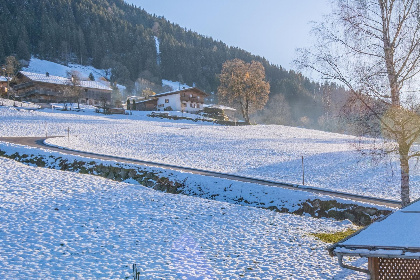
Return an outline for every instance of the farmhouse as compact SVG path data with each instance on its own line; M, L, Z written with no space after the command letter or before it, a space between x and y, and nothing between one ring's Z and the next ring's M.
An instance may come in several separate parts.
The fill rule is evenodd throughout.
M164 93L157 94L153 97L157 98L157 110L162 111L167 110L182 111L194 113L202 110L203 108L205 97L208 95L202 91L194 87L181 90Z
M161 111L181 111L193 113L203 110L204 101L207 95L206 93L194 87L175 91L167 92L154 95L145 100L135 102L135 109L142 111L156 110Z
M420 279L420 202L419 200L404 208L399 210L379 221L335 244L328 248L332 256L337 256L341 267L363 272L369 274L372 280L393 279ZM347 265L343 261L343 256L364 257L368 258L368 270Z
M71 78L60 77L51 75L47 72L46 74L41 74L22 71L18 73L17 77L14 81L15 84L13 88L15 91L17 96L24 100L43 103L63 102L69 98L65 96L65 90L72 86ZM91 105L103 105L111 102L111 95L112 89L108 86L96 81L80 81L77 85L82 89L81 93L79 97L77 97L81 103L85 103Z
M0 76L0 96L5 96L7 93L7 83L8 85L7 81L8 81L6 77L2 76Z
M141 100L136 102L135 103L133 110L142 111L151 111L156 110L157 106L158 99L149 99L145 100Z

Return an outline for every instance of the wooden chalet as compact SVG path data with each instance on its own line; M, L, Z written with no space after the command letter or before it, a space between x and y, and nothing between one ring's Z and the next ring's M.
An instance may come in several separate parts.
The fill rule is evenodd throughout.
M337 256L340 266L349 269L361 272L368 274L371 280L400 279L420 279L420 200L417 201L406 207L395 212L348 237L334 244L328 248L331 256ZM344 263L344 257L359 257L368 258L368 269L357 267Z
M191 113L195 113L203 110L203 107L205 99L208 95L204 92L197 88L194 87L165 93L156 94L154 97L158 97L157 110L162 111L171 109L175 111L182 111Z
M72 86L71 79L63 77L49 75L49 73L41 74L22 71L18 73L17 77L14 81L13 89L15 90L16 96L23 100L40 103L57 103L66 102L68 98L65 95L65 89ZM79 102L90 105L100 105L109 104L111 101L111 95L112 89L108 86L96 81L80 81L77 86L81 87L82 91Z
M189 88L185 89L162 93L151 96L147 99L138 101L135 102L135 110L146 111L151 111L155 110L160 111L180 111L193 113L198 112L203 110L205 98L208 97L206 93L196 88Z
M135 102L135 104L133 110L142 111L152 111L156 110L157 106L158 99L157 98L153 99L142 100Z
M4 97L7 95L7 91L8 89L7 88L8 82L6 77L2 76L0 76L0 97Z

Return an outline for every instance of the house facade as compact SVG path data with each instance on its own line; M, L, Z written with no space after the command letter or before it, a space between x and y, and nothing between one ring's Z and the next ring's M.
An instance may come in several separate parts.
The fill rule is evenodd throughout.
M330 255L337 256L340 266L349 269L365 273L369 275L371 280L400 279L420 279L420 202L419 200L404 208L399 210L344 239L334 244L328 248ZM360 257L368 259L368 269L356 267L344 263L344 257Z
M55 103L68 102L69 98L66 94L66 90L72 86L72 82L70 78L49 75L49 73L41 74L23 71L20 71L14 81L13 88L17 96L23 100L40 103ZM96 81L79 81L75 86L80 87L80 94L72 99L79 99L79 102L83 104L103 106L103 105L110 104L112 89L108 86ZM78 102L76 100L72 102Z
M149 99L147 100L143 100L136 102L135 101L134 109L132 110L143 111L152 111L156 110L158 100L156 99Z
M8 86L7 78L3 76L0 76L0 97L3 97L7 95L7 84Z
M155 110L160 111L180 111L192 113L198 112L203 110L204 104L205 99L207 95L206 93L196 88L189 88L180 90L157 94L149 97L149 99L134 102L136 110L145 111L151 111Z
M185 89L166 93L157 94L153 97L157 98L157 110L160 111L170 110L177 111L181 111L193 113L203 110L204 101L207 94L200 90L196 88L189 88Z

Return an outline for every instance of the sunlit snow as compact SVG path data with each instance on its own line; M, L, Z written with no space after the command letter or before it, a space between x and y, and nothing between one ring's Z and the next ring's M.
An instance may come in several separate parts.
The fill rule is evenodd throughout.
M398 198L400 180L398 158L389 156L378 162L367 156L363 156L356 148L354 143L358 141L355 137L306 129L273 125L261 125L241 127L228 127L199 122L183 121L178 122L174 121L147 117L145 112L136 112L129 116L120 115L106 116L93 113L77 114L70 112L64 113L56 110L28 111L11 108L0 108L0 136L27 136L66 135L66 130L70 128L70 141L66 138L48 139L48 143L80 150L203 169L297 184L302 184L302 155L304 158L305 184L312 186L328 189L392 199ZM411 176L412 199L420 197L420 173L416 163L412 161Z
M337 260L329 256L325 249L326 244L309 235L310 232L343 230L343 223L292 215L180 195L165 194L136 185L115 182L92 176L26 166L11 160L0 158L0 257L0 278L5 279L118 279L131 278L131 264L137 263L142 279L343 279L365 279L339 268Z

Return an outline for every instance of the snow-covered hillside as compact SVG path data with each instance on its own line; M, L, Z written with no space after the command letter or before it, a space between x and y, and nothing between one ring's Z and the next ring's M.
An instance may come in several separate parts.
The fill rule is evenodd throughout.
M85 66L77 64L72 64L71 62L68 66L32 57L28 67L24 67L23 70L25 71L43 74L48 73L55 76L66 77L68 72L73 70L77 71L81 74L82 78L87 79L90 73L92 73L96 81L103 77L110 79L110 70L107 71L103 69L98 69L91 66Z
M137 263L141 279L366 279L364 276L341 270L336 259L329 256L325 249L326 244L308 234L312 232L335 231L347 228L343 223L292 215L180 195L165 194L136 185L115 182L93 176L26 166L11 160L0 158L0 258L0 279L131 279L131 264Z
M68 127L71 132L70 142L65 138L50 139L46 142L56 145L93 152L140 159L267 179L276 181L302 184L302 155L305 163L305 183L311 186L378 197L394 199L399 198L399 175L398 158L388 157L377 163L369 157L361 155L351 143L355 138L349 136L304 129L274 125L266 126L229 127L193 122L179 122L149 118L142 113L131 116L81 115L69 113L50 113L52 110L40 111L21 111L11 108L0 108L0 136L26 136L63 135ZM412 199L420 197L420 172L413 161L411 176Z
M104 78L110 79L111 73L111 69L98 69L92 66L87 66L76 64L69 63L67 66L49 61L36 58L32 57L30 61L29 66L23 68L24 71L32 72L41 74L45 74L47 72L51 75L63 77L66 77L68 72L73 70L80 73L82 79L88 79L91 72L97 82L102 77L106 77ZM176 90L184 88L189 88L189 85L164 79L162 82L162 86L168 86L172 88L172 90ZM122 90L126 88L123 86L117 85Z

